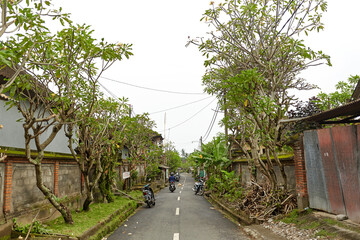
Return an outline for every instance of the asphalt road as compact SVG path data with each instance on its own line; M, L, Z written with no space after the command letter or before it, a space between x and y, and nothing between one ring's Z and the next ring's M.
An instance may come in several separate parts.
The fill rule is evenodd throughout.
M167 187L163 189L156 195L156 205L151 208L145 206L142 207L113 233L108 238L108 240L202 240L229 240L250 239L243 234L238 226L226 218L219 212L213 208L211 204L202 196L194 195L192 188L194 184L194 180L190 174L182 173L180 182L176 184L176 189L172 194Z

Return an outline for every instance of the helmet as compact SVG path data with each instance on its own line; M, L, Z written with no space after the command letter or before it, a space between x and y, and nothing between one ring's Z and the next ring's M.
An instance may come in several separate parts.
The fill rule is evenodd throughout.
M175 174L172 172L169 174L172 176Z

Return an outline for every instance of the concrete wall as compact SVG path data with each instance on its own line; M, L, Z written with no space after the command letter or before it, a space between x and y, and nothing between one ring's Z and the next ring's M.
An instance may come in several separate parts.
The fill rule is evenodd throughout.
M17 163L13 165L12 193L11 209L11 213L24 210L30 207L32 203L40 202L44 200L44 196L42 192L38 188L36 185L35 170L34 165L30 164ZM53 174L54 170L53 164L43 164L42 168L43 174L43 178L44 184L48 187L53 190L54 188Z
M242 182L243 185L247 185L250 181L250 173L249 171L247 162L234 162L232 165L232 170L234 170L236 175L237 175L241 174L241 178ZM295 191L296 186L295 171L295 167L293 162L291 161L287 161L284 165L286 176L287 174L287 188L292 191ZM279 185L283 185L283 180L281 176L280 169L276 166L273 168L275 169L275 173L277 177ZM257 171L257 177L258 181L265 181L265 176L260 173L260 171Z
M64 197L68 195L71 195L75 193L80 193L81 191L81 173L79 168L78 165L68 164L63 164L59 166L59 198Z
M0 124L4 125L0 132L0 146L6 147L10 147L24 149L25 145L23 123L22 121L17 122L17 120L22 119L22 115L18 111L16 108L12 108L7 111L8 106L6 106L4 101L0 100ZM52 152L65 153L70 153L70 152L67 146L67 139L65 135L63 130L60 130L56 137L52 142L47 148L46 151ZM44 137L50 135L51 129L44 133ZM32 149L36 149L34 143L32 143L31 146Z

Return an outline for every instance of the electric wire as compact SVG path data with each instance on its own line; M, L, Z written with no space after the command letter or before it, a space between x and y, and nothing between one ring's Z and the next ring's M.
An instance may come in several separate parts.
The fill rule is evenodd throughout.
M196 101L191 102L181 105L167 109L151 113L149 113L149 115L153 115L154 114L163 112L179 108L185 106L202 101L210 98L214 96L210 96ZM99 85L111 95L109 96L111 96L116 99L119 98L116 95L102 84L99 81ZM131 114L135 117L136 115L132 108Z
M179 94L196 95L203 95L206 93L197 93L181 92L171 91L159 89L157 89L146 87L141 86L128 83L113 79L105 77L99 77L110 81L111 81L126 85L143 89L154 91L169 93L174 94Z
M217 99L218 98L214 98L211 102L197 112L189 118L178 124L172 127L165 130L163 130L163 132L167 130L169 131L187 122L193 118L207 107ZM208 129L204 135L205 137L205 141L209 135L213 127L214 123L215 122L219 107L219 103L218 103L214 114ZM192 102L175 107L168 109L156 112L150 114L153 114L161 112L170 110L188 105L205 100L210 98L213 96L211 96L209 97ZM99 81L100 86L106 90L111 96L117 99L117 97L113 92L108 89L102 84ZM132 115L136 115L134 111L132 109L131 114ZM207 136L205 135L208 134Z
M206 131L204 135L203 134L202 138L206 138L211 127L215 118L216 118L216 112L217 111L215 111L210 122L209 126ZM217 104L216 110L217 110L218 106Z
M110 94L110 96L111 96L116 99L118 99L118 97L112 92L108 89L102 84L98 81L99 84L104 90Z
M190 120L206 108L218 98L214 98L211 102L197 112L189 118L178 124L170 128L168 128L168 130L171 129L173 129L185 123Z
M203 141L205 142L209 136L216 120L219 108L220 108L220 104L218 103L212 119L208 128L205 134L204 133Z
M151 115L159 113L164 112L175 109L189 105L195 103L208 99L214 96L209 96L211 97L207 97L196 101L191 102L181 105L167 109L158 111L157 112L149 113Z
M99 85L110 94L110 96L114 98L114 99L118 99L118 98L113 92L108 89L102 84L99 82ZM132 105L130 105L131 110L130 114L132 114L129 116L134 117L136 116L136 114L133 109Z

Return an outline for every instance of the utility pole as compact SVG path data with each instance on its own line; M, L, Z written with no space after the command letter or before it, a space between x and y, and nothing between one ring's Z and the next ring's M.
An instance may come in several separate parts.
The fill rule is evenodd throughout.
M167 156L166 151L166 113L165 111L164 118L164 139L165 145L164 143L165 147L164 151L165 149L165 155L164 164L167 165L167 161L166 154Z

